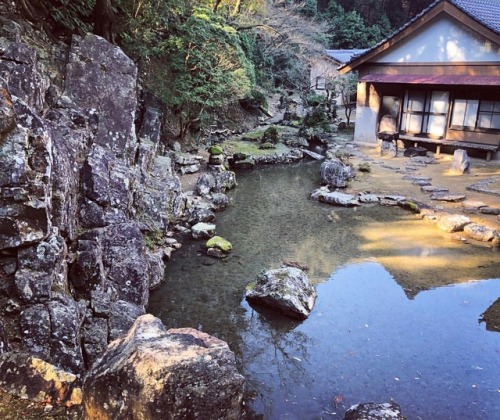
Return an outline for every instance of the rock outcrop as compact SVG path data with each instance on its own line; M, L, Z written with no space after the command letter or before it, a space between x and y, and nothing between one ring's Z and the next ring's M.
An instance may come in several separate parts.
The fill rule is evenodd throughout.
M109 342L129 330L136 318L145 312L151 287L157 286L163 277L164 265L161 250L148 248L144 236L153 233L166 234L167 229L184 215L186 199L175 171L172 155L160 154L161 120L157 103L151 95L144 95L139 119L135 63L117 47L94 35L74 36L70 46L49 44L40 33L24 33L20 26L14 33L0 31L2 51L0 58L0 277L5 298L17 308L6 315L5 324L21 326L19 348L73 374L82 374L104 350ZM10 350L2 327L1 351ZM224 180L218 180L219 190L224 190Z
M166 331L160 320L150 315L144 315L137 319L128 334L111 343L109 347L86 374L83 386L85 411L87 418L111 419L118 418L163 418L240 419L244 386L244 378L238 373L234 355L223 341L191 328L173 329Z

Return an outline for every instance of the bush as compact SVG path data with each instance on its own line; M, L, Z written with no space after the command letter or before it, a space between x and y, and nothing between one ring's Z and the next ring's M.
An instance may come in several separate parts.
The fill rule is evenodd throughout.
M278 128L274 126L270 126L270 127L266 129L262 138L262 143L268 142L273 144L277 143L281 136L281 134Z
M244 109L251 110L256 110L261 107L267 110L268 106L266 95L259 91L254 89L246 96L240 100L240 104Z
M315 93L310 93L306 98L306 105L312 107L316 107L325 103L326 97Z
M309 128L320 128L327 132L330 131L329 120L328 115L326 111L322 106L318 106L311 111L306 114L303 121L300 131L305 131Z

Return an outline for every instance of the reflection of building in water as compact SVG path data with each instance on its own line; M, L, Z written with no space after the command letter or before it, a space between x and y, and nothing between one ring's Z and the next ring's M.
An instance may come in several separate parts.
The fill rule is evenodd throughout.
M500 297L480 316L479 322L485 322L487 330L500 332Z

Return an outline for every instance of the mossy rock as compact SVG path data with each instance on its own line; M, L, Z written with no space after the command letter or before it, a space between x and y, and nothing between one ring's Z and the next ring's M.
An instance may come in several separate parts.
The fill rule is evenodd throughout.
M221 250L225 253L228 253L232 251L232 245L230 242L223 238L219 236L214 236L206 242L206 248L216 248Z
M259 147L259 149L275 149L276 147L276 145L272 143L268 142L263 142Z
M223 151L221 147L217 145L216 145L209 147L209 154L212 155L219 155L223 154Z

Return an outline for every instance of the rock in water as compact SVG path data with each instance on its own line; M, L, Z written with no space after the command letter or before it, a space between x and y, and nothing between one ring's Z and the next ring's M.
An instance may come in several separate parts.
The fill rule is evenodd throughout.
M351 166L343 164L339 159L325 161L321 164L320 171L321 180L322 184L337 188L346 188L348 180L354 177L354 172Z
M315 288L310 285L306 274L300 269L291 267L279 268L281 269L270 270L260 275L255 282L247 286L246 299L251 303L267 306L293 318L306 319L309 315L314 305L316 294Z
M244 387L244 377L237 372L235 357L225 342L209 335L190 328L172 329L167 331L159 319L149 314L139 317L126 335L111 343L106 351L96 362L84 377L83 391L84 407L86 418L101 419L129 418L144 419L179 419L183 418L204 419L240 419Z
M384 419L405 420L406 418L401 412L400 408L397 404L393 403L382 403L384 404L370 403L356 404L348 409L343 420L380 420Z

